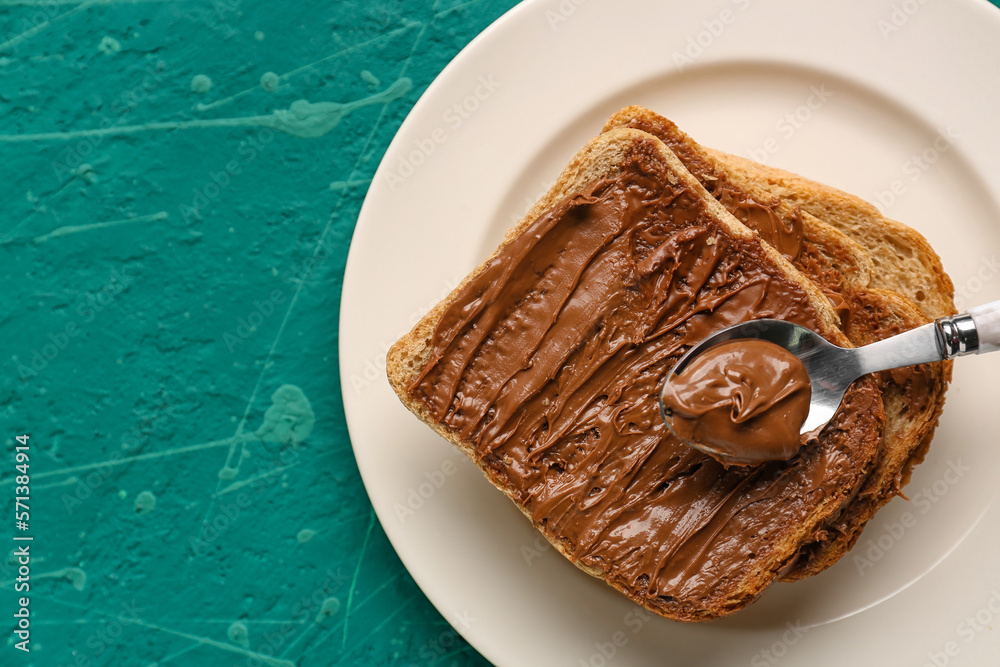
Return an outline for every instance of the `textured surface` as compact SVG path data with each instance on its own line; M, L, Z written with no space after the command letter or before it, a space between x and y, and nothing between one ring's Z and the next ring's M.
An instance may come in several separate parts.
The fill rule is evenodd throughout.
M267 2L252 0L0 0L0 326L0 440L9 454L18 431L32 434L33 652L25 657L8 645L14 605L9 513L0 525L1 664L43 665L464 665L484 663L433 609L397 560L370 508L351 453L341 403L337 351L339 297L347 248L364 193L384 150L420 93L463 46L511 5L513 0ZM9 509L15 492L9 455L0 469L0 501Z
M423 90L464 45L514 3L510 0L422 3L380 2L272 3L230 0L100 2L0 0L0 191L5 205L0 226L1 439L10 453L16 432L31 433L32 641L30 656L6 644L12 629L11 521L4 521L0 565L4 623L3 665L466 665L484 662L431 607L398 560L373 515L353 459L341 405L337 352L339 297L348 244L367 185L391 137ZM9 454L0 477L4 508L13 502L14 488Z

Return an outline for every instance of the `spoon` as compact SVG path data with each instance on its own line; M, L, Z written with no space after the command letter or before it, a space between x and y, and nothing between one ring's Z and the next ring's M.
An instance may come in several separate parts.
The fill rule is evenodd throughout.
M800 359L809 377L811 390L809 410L799 435L818 433L835 415L849 386L861 376L874 372L1000 350L1000 300L971 308L967 313L941 318L936 321L859 348L842 348L827 341L811 329L782 320L760 319L732 325L710 336L693 346L678 360L665 379L664 388L698 356L713 346L737 339L758 339L779 345ZM661 390L660 409L665 422L676 435L670 410L665 409ZM692 446L711 455L720 454L715 449L703 444L686 441Z

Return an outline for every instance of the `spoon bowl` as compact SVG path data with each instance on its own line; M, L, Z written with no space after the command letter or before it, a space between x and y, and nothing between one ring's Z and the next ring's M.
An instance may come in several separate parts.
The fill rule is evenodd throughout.
M857 360L850 354L856 350L845 349L831 343L809 328L781 320L762 319L737 324L722 330L693 346L679 359L669 373L665 383L681 373L699 355L708 349L722 343L738 339L758 339L775 344L787 350L801 360L809 376L812 390L809 411L800 431L804 436L822 428L835 414L848 387L861 375ZM660 408L666 422L672 429L672 422L663 405L661 392Z
M692 361L707 350L725 342L742 339L757 339L772 343L788 351L801 361L810 380L811 390L809 410L800 430L804 441L818 434L836 414L847 390L854 381L866 374L901 367L950 359L957 356L1000 350L1000 300L971 309L968 313L945 318L859 348L843 348L831 343L809 328L782 320L762 319L735 324L702 340L687 351L668 373L659 396L659 404L662 417L672 432L677 435L671 411L665 407L663 395L669 383L676 379ZM688 441L691 446L717 457L722 453L707 445Z

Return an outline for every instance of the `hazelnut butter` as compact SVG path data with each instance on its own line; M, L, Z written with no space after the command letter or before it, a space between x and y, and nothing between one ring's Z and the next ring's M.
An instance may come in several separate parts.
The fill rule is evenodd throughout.
M661 391L662 404L674 432L680 439L705 446L713 456L725 464L752 465L774 460L787 460L796 454L802 443L800 430L810 410L811 382L803 363L793 354L776 344L757 339L738 339L719 344L700 352L679 375L671 375Z
M453 294L428 342L427 359L407 390L430 418L456 436L490 476L573 561L602 572L613 586L662 606L677 600L711 596L758 559L766 577L793 563L767 561L781 539L802 540L801 524L823 508L844 506L856 489L876 451L883 414L880 397L870 381L856 382L831 426L791 461L730 468L678 441L661 419L657 397L667 372L690 346L729 324L764 317L784 319L818 330L818 317L803 290L768 259L756 237L739 238L726 231L699 194L687 188L658 160L637 150L626 158L618 174L592 183L531 220Z

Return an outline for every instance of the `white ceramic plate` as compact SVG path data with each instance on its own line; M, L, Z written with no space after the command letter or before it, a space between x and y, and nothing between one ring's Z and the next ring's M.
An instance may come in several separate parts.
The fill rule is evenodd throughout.
M402 408L383 376L386 348L493 249L505 230L549 186L570 156L601 128L605 117L626 104L643 104L671 118L700 142L808 175L874 201L927 236L958 286L960 307L1000 298L1000 76L1000 11L983 1L851 0L808 2L749 0L675 1L541 0L520 4L475 40L441 73L404 122L375 176L352 242L344 286L341 327L341 371L349 428L361 473L380 520L404 563L432 602L479 651L498 665L590 666L615 665L967 665L1000 664L1000 599L1000 509L991 506L1000 472L999 356L958 360L949 400L931 452L907 489L910 501L897 498L870 523L853 552L832 568L807 582L774 585L754 606L717 623L690 626L648 616L602 583L582 573L549 548L513 506L467 460Z

